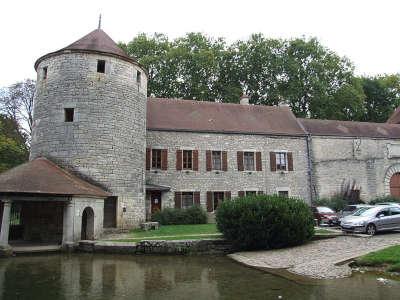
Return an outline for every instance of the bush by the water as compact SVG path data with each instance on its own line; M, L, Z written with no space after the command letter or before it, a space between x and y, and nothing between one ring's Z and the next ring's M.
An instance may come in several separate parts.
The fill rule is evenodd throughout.
M222 232L225 238L233 242L237 248L244 249L267 249L287 247L301 244L311 239L314 234L314 220L309 206L301 200L293 198L282 197L275 195L259 195L257 196L249 196L241 198L237 198L231 201L224 201L219 207L216 213L217 228Z
M151 218L153 222L154 221L158 222L163 225L170 225L193 224L203 224L207 223L207 214L204 209L196 205L186 209L165 208L161 211L158 211L152 214Z
M370 201L369 204L373 204L374 205L380 203L389 202L400 203L400 198L398 198L388 195L389 196L384 196L376 198Z

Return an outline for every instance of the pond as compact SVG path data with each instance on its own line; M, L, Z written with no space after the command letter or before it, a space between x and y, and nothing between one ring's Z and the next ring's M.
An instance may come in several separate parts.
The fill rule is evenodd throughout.
M323 281L317 284L302 284L240 265L225 257L139 256L76 254L58 254L56 255L46 255L24 256L0 260L0 299L7 299L114 299L278 299L398 299L400 294L400 282L392 281L383 282L374 274L358 274L346 279Z

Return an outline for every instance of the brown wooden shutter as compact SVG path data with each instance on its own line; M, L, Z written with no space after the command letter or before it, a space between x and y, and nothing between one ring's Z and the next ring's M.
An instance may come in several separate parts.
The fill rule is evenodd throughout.
M207 212L212 212L213 210L213 203L212 201L213 193L209 191L207 193Z
M261 152L256 152L256 171L262 171L262 161Z
M161 169L163 170L167 170L168 168L168 150L166 149L162 149L161 152Z
M192 193L194 194L194 204L198 206L200 206L200 192L196 192Z
M176 153L176 170L182 170L182 150L177 150Z
M175 192L175 199L174 197L175 204L175 208L180 209L182 206L182 193L180 192Z
M224 199L229 200L231 199L231 192L229 191L225 191L224 194Z
M198 150L194 150L192 151L193 155L193 169L194 171L198 171Z
M243 151L237 151L237 159L238 171L242 171L244 170L243 159Z
M275 152L270 152L270 165L271 171L274 171L272 172L276 171L276 156Z
M245 192L243 191L238 191L238 197L244 197L245 196Z
M258 195L263 195L264 193L264 191L258 191Z
M212 169L212 161L211 152L212 151L208 150L206 152L206 171L211 171Z
M288 171L293 171L293 156L292 152L288 152L287 154L288 164Z
M222 151L222 171L227 171L228 167L227 158L227 151Z
M150 148L146 148L146 170L150 170L151 164L151 150Z

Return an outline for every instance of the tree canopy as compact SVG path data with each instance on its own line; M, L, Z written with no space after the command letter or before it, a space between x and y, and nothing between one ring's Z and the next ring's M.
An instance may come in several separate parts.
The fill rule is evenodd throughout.
M399 75L386 75L371 77L358 77L354 75L354 66L348 59L323 46L316 38L276 39L267 38L261 34L254 34L246 40L237 41L229 44L222 38L214 39L200 33L189 33L184 36L171 40L163 34L148 35L141 33L128 43L119 43L127 53L135 57L149 72L148 96L190 99L205 101L238 102L243 92L249 95L251 104L277 105L282 103L289 104L296 116L303 117L384 122L399 103Z

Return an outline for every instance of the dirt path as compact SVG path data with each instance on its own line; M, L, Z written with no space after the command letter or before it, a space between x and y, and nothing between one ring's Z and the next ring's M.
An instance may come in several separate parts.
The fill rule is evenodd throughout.
M265 251L240 252L229 255L232 259L249 266L266 269L280 270L284 269L296 275L300 275L315 279L324 279L346 277L351 275L351 269L346 262L356 257L396 244L400 244L400 233L389 233L385 234L380 234L373 237L367 236L363 237L343 236L329 239L314 241L304 245L291 248Z

